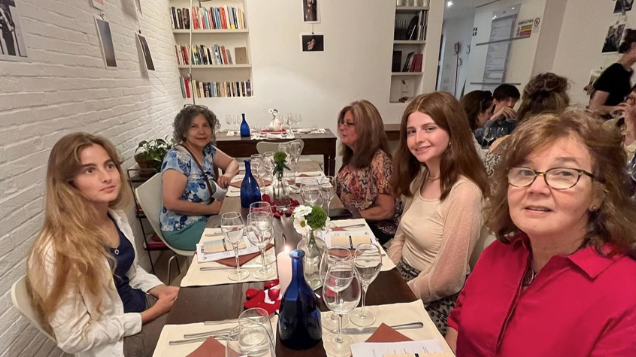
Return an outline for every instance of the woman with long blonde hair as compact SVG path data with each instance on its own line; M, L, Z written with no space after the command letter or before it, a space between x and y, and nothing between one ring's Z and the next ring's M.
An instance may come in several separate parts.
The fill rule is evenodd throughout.
M33 305L40 316L46 329L55 336L58 346L67 353L73 353L77 356L151 356L165 321L165 313L171 310L179 288L166 286L158 279L139 267L136 256L133 233L123 209L131 203L132 193L125 181L115 146L105 138L85 133L73 133L63 137L54 145L49 158L46 179L46 197L44 225L32 248L28 259L27 284Z

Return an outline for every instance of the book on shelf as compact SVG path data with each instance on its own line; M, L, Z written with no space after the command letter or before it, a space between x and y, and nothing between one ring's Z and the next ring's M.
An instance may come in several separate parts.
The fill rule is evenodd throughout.
M183 98L191 98L193 94L195 98L229 97L249 97L252 95L251 90L251 81L217 82L206 82L194 80L190 81L188 77L181 76L180 79L180 84Z
M403 66L401 72L408 72L411 64L412 59L415 53L414 52L410 52L407 56Z
M191 60L193 65L231 65L235 64L231 54L231 50L217 44L212 44L211 46L199 45L192 45L192 52L189 45L175 45L175 52L177 57L178 65L189 65Z
M392 72L400 72L400 68L402 57L402 51L393 51L392 64Z
M192 7L192 9L172 7L170 9L172 25L173 29L190 29L191 26L193 30L228 29L245 29L245 20L243 11L240 8L231 6L221 6L217 7Z
M247 48L245 47L236 47L235 50L235 63L238 64L248 64L247 52Z

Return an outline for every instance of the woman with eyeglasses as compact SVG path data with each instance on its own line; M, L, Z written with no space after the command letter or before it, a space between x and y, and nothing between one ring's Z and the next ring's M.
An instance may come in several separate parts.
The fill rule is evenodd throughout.
M625 154L620 148L621 140L617 132L603 130L601 122L582 110L572 109L560 114L543 114L522 123L510 137L510 148L496 172L494 190L488 210L487 223L498 239L483 251L474 270L467 281L448 320L449 330L445 339L458 356L513 356L517 357L552 356L636 356L636 207L625 193L627 178L624 170Z
M400 203L395 199L389 182L392 176L392 165L388 142L381 116L376 107L367 100L360 100L352 103L341 110L338 116L338 130L341 140L340 153L343 158L342 166L337 175L337 195L345 206L359 210L362 216L368 223L374 234L381 244L388 242L394 235L397 228L400 211Z

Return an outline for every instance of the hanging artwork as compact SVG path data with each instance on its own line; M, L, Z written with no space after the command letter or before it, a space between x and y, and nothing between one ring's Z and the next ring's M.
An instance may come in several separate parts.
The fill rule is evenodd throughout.
M622 38L624 29L626 24L616 24L609 27L608 32L605 38L604 44L602 48L602 53L610 53L618 51L618 47Z
M320 19L318 0L303 0L303 15L305 23L320 23Z
M613 14L623 13L623 8L625 12L630 11L631 11L633 6L634 0L616 0Z
M19 13L17 7L15 0L0 0L0 60L25 60L27 57L26 47L23 39Z
M302 52L324 52L324 35L320 34L301 34L301 44Z
M147 42L145 38L145 37L138 33L136 35L140 47L141 47L147 70L155 70L154 64L151 55Z
M98 17L95 18L100 41L106 67L117 67L114 46L111 32L109 22L105 21Z
M104 0L92 0L91 2L93 7L98 8L96 9L104 10L105 8Z

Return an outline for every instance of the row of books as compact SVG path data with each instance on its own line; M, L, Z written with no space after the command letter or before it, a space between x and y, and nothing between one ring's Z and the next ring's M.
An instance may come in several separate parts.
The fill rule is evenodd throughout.
M216 44L207 47L204 45L192 45L192 52L189 45L175 45L175 49L179 66L180 65L189 65L192 60L192 65L231 65L235 64L231 54L230 50ZM235 47L236 60L236 64L247 64L247 51L245 47Z
M191 83L189 78L181 76L180 79L181 89L183 98L191 98L193 94L195 98L225 97L252 97L251 81L221 82L205 82L194 80Z
M402 52L400 51L393 51L392 68L392 72L421 72L422 68L423 54L416 54L413 52L408 53L407 57L402 67L401 68Z
M245 20L243 11L239 8L230 6L223 6L219 7L213 7L207 8L203 7L181 8L171 7L172 29L190 29L191 25L193 30L210 29L245 29Z

